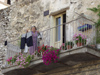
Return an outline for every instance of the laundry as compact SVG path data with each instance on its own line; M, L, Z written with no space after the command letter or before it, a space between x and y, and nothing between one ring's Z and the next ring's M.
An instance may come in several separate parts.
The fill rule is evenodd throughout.
M33 46L33 45L32 32L27 32L29 33L22 34L21 38L21 42L20 49L25 49L25 44L29 47ZM37 43L39 47L39 43L40 39L42 39L42 37L40 33L38 33L38 36L37 39L38 37L37 41L38 43Z
M25 47L24 53L27 53L29 48L28 47L26 44Z
M7 41L5 41L4 46L8 45L7 44Z
M29 47L33 45L32 39L32 35L31 32L27 32L29 33L22 34L21 38L21 42L20 49L25 49L25 45L26 43L28 47Z

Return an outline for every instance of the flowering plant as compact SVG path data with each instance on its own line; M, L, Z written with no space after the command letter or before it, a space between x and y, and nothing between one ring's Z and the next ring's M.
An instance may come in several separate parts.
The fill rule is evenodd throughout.
M33 58L34 58L34 57L33 53L32 55L24 55L20 53L20 54L17 58L16 63L15 61L16 65L19 65L19 67L24 68L28 66Z
M12 64L15 63L16 59L18 55L17 54L13 57L11 57L6 60L8 63L8 64Z
M9 58L5 61L8 61L8 64L10 64L12 59L12 57Z
M7 59L8 63L10 64L10 63L12 64L14 63L20 67L23 68L27 67L30 64L31 60L34 58L34 55L32 54L32 55L24 55L20 53L19 55L16 55L14 57L11 57L9 59ZM12 62L12 63L11 62Z
M50 47L46 45L45 47L44 44L42 46L38 47L38 53L40 53L45 51Z
M86 44L86 36L81 34L80 32L80 34L76 34L73 36L73 40L75 40L76 44L79 43Z
M58 57L59 59L59 55L60 49L58 49L51 47L51 48L46 50L43 54L43 55L42 59L45 65L49 65L50 63L55 62L56 64Z

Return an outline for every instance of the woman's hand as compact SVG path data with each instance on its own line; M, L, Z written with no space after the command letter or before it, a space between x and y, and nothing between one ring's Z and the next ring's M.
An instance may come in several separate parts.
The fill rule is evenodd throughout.
M39 31L36 32L39 33Z

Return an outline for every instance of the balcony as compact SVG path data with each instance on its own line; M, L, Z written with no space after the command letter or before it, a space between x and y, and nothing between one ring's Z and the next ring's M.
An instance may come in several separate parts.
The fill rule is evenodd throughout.
M67 23L61 24L45 30L41 31L40 31L42 36L42 40L40 42L41 47L43 45L47 46L45 45L55 48L60 49L60 52L58 62L54 63L52 63L49 65L45 65L42 59L42 53L44 52L40 53L40 56L39 56L36 54L34 54L34 59L32 59L28 67L24 69L23 69L16 65L15 64L11 65L10 65L6 63L5 67L2 68L2 73L9 75L9 74L12 70L12 74L14 72L18 72L20 75L19 70L27 71L26 70L30 68L34 68L35 72L38 71L45 73L45 72L53 69L59 67L68 66L72 66L78 64L82 62L95 60L99 60L100 58L100 52L96 47L96 29L94 25L93 25L94 23L90 20L82 16L74 20ZM7 59L16 55L16 52L18 55L21 51L18 45L18 43L20 40L19 38L19 40L8 43L7 47L8 51L7 49L7 55L6 57ZM23 53L27 55L29 53ZM39 67L36 67L37 66Z

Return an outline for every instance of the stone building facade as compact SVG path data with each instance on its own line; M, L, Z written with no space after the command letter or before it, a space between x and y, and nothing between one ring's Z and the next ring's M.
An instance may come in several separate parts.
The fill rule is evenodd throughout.
M100 1L98 0L12 0L11 2L11 6L3 10L0 10L0 55L1 59L0 61L3 66L5 63L6 50L7 50L5 46L4 47L4 42L5 40L10 41L17 39L21 36L21 34L25 33L27 29L31 29L29 28L34 25L35 26L37 27L39 31L42 31L47 29L51 27L52 27L53 17L58 14L64 12L66 13L66 22L68 22L78 17L78 14L77 16L76 12L80 14L83 13L84 13L86 17L93 20L94 18L96 21L97 17L93 12L92 12L86 9L88 8L91 8L96 6L100 4ZM94 69L100 66L100 64L97 63L100 61L94 61L97 66L85 67L84 67L77 71L82 71L82 73L74 74L75 73L67 74L71 72L66 70L67 71L60 72L60 74L55 73L50 75L99 75L99 69L91 71L87 71L92 68ZM49 10L49 15L45 16L44 17L44 12L46 11ZM89 64L93 62L87 62L87 63L83 65L91 65ZM75 71L79 68L77 68L73 70L75 70ZM89 69L86 71L85 73L85 69ZM44 36L46 34L45 32ZM96 16L91 16L94 15ZM50 74L46 74L48 75ZM80 67L80 64L79 65Z

